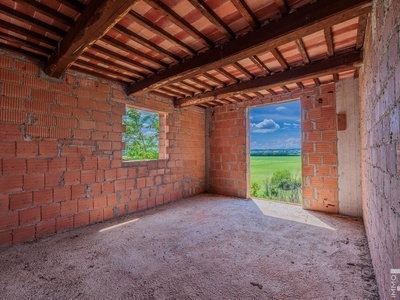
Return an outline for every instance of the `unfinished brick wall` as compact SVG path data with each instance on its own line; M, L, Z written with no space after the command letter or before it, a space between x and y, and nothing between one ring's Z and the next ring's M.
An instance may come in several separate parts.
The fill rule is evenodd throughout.
M268 97L258 100L247 101L242 103L226 105L208 109L208 117L210 121L209 130L209 154L210 158L208 188L210 192L240 197L250 197L248 182L249 173L248 166L249 152L247 138L249 134L248 129L247 107L276 103L293 99L300 99L302 110L302 144L303 158L302 165L303 187L303 206L308 209L332 212L338 212L337 148L337 129L334 85L330 84L317 88L304 90L286 94Z
M374 0L372 16L367 28L364 55L364 65L360 73L361 119L362 168L363 214L373 263L382 300L392 298L393 292L400 298L400 293L391 289L391 268L400 269L400 114L400 5L400 1ZM400 276L397 274L397 286L400 281Z
M200 193L204 191L205 178L204 131L204 110L194 108L175 111L171 102L160 99L142 98L126 99L121 86L75 73L67 74L64 80L49 79L41 73L37 64L3 51L0 55L0 154L0 246L5 246L45 236L57 232L79 227ZM122 119L127 101L141 107L166 112L167 159L153 161L122 163L122 133L124 129Z

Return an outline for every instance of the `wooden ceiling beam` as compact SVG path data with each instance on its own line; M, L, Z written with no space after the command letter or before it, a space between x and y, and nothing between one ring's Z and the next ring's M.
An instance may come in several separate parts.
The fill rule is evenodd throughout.
M191 81L195 82L195 83L204 87L209 90L214 90L215 88L215 87L207 83L196 78L190 78Z
M20 21L24 23L27 23L32 26L53 34L59 37L63 37L66 33L65 31L46 22L41 21L26 14L22 13L7 6L0 4L0 12L12 18Z
M289 8L288 4L287 4L286 0L275 0L276 5L277 5L282 16L284 16L288 14L289 14L290 9Z
M57 1L70 8L78 12L80 12L84 10L86 6L77 0L57 0Z
M362 48L363 47L365 34L367 22L367 15L361 15L360 17L359 15L358 26L356 44L356 50L358 50Z
M136 68L135 71L143 77L147 77L148 74L142 72L140 71L145 70L151 73L156 73L156 70L135 60L125 56L117 53L108 49L107 49L95 44L91 48L91 49L113 58L120 60L127 64L131 65Z
M179 27L189 34L193 37L199 39L209 48L211 48L215 46L213 42L210 40L203 34L191 25L191 24L181 17L170 8L161 1L148 0L144 0L145 2L156 10L158 10L162 14L168 17L174 23Z
M234 67L243 74L250 79L254 79L254 75L251 73L238 62L235 62L231 65Z
M166 40L167 40L179 48L188 53L192 56L196 54L196 51L191 48L175 37L156 25L137 13L133 11L132 11L126 16L143 27L156 35L160 36Z
M72 26L74 23L74 19L71 18L50 7L43 4L37 1L33 0L13 0L16 2L22 5L30 8L34 11L40 12L42 14L53 19L63 23L64 24L68 26Z
M203 89L199 88L192 84L184 81L180 82L181 85L184 85L196 91L203 93L204 91Z
M99 77L102 78L109 80L117 81L122 83L125 84L131 80L118 76L113 76L91 70L81 67L74 65L72 65L69 69L93 76L97 78Z
M182 59L178 56L166 50L154 43L129 30L126 28L118 24L116 24L113 29L124 35L129 37L130 38L134 41L156 52L169 58L175 62L182 62Z
M225 82L212 75L208 73L204 73L200 76L202 76L206 78L211 81L215 82L217 85L222 86L223 86L223 87L227 85Z
M305 80L353 69L362 61L362 51L353 51L314 63L294 68L286 71L263 77L259 77L255 79L232 85L188 98L178 99L175 103L177 107L181 107L195 105L221 98L225 98L245 93L263 90L267 90L275 87L297 82L300 80Z
M161 61L160 61L149 55L141 52L134 48L128 45L110 37L106 35L104 36L103 36L101 40L119 49L128 53L130 53L140 58L158 66L162 68L168 68L169 65Z
M220 46L199 54L195 57L184 62L136 83L130 86L127 91L128 94L140 94L159 87L193 77L205 72L225 66L258 53L264 52L278 47L295 40L299 37L312 34L313 33L363 14L368 13L371 9L371 0L320 0L301 8L275 22L269 23L258 29Z
M224 76L229 79L230 79L236 83L239 82L239 79L234 76L221 67L219 68L217 68L216 71L217 71Z
M295 41L296 43L297 48L302 57L304 63L306 64L310 63L310 59L308 55L304 44L302 39L300 38Z
M250 57L250 59L256 66L257 64L257 67L261 69L264 73L269 75L271 72L267 66L261 61L257 55L253 55L255 56Z
M31 42L24 39L1 32L0 33L0 38L9 42L11 42L18 45L22 47L23 46L27 48L33 49L45 55L49 55L49 54L52 50L43 46L42 46L37 43Z
M329 27L324 29L324 34L327 46L327 52L329 57L335 56L334 55L334 45L333 40L332 31L331 27Z
M202 15L220 31L226 34L229 38L229 39L233 39L235 38L235 34L230 28L227 24L225 24L221 18L212 10L209 7L204 1L205 0L189 0L190 3L199 11L200 11Z
M289 68L289 66L284 58L277 48L275 48L270 50L271 53L274 57L279 63L282 67L285 70Z
M120 71L122 70L116 70L109 68L103 67L92 63L81 59L77 59L74 63L75 64L93 69L104 73L122 77L133 81L137 80L137 78L130 75L127 75L122 72Z
M315 84L317 87L321 85L321 83L319 79L317 78L313 78L313 80Z
M42 61L46 60L47 57L43 55L33 52L23 49L14 46L9 44L5 44L0 40L0 48L7 49L16 52L20 53L29 57L31 57Z
M245 19L251 27L253 29L255 29L259 27L260 25L260 23L257 18L244 0L231 0L231 1L233 4Z
M60 77L65 71L84 51L107 33L109 29L113 27L124 15L128 13L131 8L138 0L121 0L117 1L111 0L100 0L96 1L91 1L78 18L66 35L61 41L58 49L54 52L44 68L45 72L50 76L55 77Z

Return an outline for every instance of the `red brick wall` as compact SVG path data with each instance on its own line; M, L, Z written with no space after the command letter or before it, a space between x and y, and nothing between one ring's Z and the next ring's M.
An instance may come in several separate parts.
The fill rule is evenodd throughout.
M304 90L282 95L268 97L264 99L248 101L241 103L216 107L208 110L210 122L209 129L209 151L210 160L209 167L210 175L208 181L208 188L210 192L240 197L248 197L250 192L247 184L249 175L248 165L249 151L247 147L248 126L247 107L262 105L301 98L302 114L302 142L303 160L302 164L303 184L303 206L308 209L334 212L338 212L338 198L337 159L336 110L334 94L334 85L330 84L320 88Z
M390 268L400 268L400 120L400 10L400 1L374 1L371 21L368 25L364 54L364 65L360 73L361 118L362 162L363 214L373 263L382 299L388 299L392 297ZM400 276L397 274L397 286L400 281ZM396 297L400 297L399 292Z
M178 110L173 109L172 102L160 99L140 98L126 99L121 86L75 73L67 74L64 80L50 79L43 75L36 63L27 61L6 51L0 54L0 192L0 246L10 245L108 219L203 192L205 183L204 125L204 110L195 108ZM121 139L123 130L122 119L127 101L140 107L156 109L168 113L166 121L166 149L169 159L146 162L123 163L121 152L123 145Z

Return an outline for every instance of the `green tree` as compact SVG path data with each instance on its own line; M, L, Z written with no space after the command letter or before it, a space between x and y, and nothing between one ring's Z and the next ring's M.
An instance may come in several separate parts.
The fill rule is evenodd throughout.
M159 114L143 112L134 108L129 108L123 118L123 123L126 127L126 131L123 135L123 140L125 143L125 151L124 156L128 159L158 159L159 155L158 143L159 139Z

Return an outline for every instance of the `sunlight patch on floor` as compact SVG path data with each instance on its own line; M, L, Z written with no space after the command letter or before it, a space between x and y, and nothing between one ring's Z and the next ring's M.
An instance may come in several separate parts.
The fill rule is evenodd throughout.
M139 218L138 218L128 221L115 225L101 229L101 230L98 231L100 232L104 232L110 230L126 225L130 224L139 220Z

